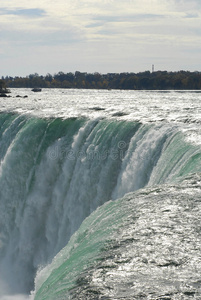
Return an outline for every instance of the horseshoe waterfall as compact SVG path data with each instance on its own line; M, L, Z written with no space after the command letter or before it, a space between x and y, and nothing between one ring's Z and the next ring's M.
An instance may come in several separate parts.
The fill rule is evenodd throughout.
M0 300L21 299L49 300L78 299L183 299L201 299L201 163L201 93L194 91L133 91L71 90L44 90L36 94L26 89L12 89L10 98L0 100Z

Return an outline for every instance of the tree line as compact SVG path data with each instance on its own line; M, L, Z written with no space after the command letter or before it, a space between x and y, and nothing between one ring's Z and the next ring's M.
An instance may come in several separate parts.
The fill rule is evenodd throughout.
M53 75L49 74L42 76L36 73L35 74L31 74L25 77L13 77L7 76L2 78L7 87L14 88L68 88L95 89L113 89L136 90L201 90L201 72L180 71L176 72L159 71L153 72L148 71L137 73L113 73L101 74L97 72L93 73L89 73L76 71L75 73L69 72L70 73L59 72Z

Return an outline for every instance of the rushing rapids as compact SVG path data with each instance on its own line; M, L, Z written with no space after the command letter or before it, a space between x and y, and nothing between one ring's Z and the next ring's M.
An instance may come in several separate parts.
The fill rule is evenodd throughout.
M102 109L95 100L85 106L85 113L81 114L82 93L73 91L67 96L80 101L78 107L74 105L76 113L72 114L72 107L68 106L65 100L61 107L61 114L55 110L55 106L52 102L53 96L46 91L40 102L34 98L23 108L21 102L14 108L11 100L1 108L0 121L0 291L1 300L12 296L15 300L19 294L27 295L32 291L30 298L37 299L187 299L199 299L200 289L200 200L200 190L201 154L199 126L199 111L192 107L188 115L188 123L184 117L187 95L180 95L179 103L184 103L184 109L179 113L173 102L175 95L169 96L158 93L153 94L157 116L149 116L149 111L143 106L149 94L137 93L142 96L143 105L138 102L137 119L130 116L125 103L121 100L128 97L130 106L132 94L119 92L116 112L112 109L113 99L109 92L93 92L97 98L103 97ZM166 105L169 97L170 113L161 117L162 109L158 101L159 95ZM83 96L87 99L93 96L90 92L83 92ZM177 114L173 123L168 119ZM152 102L149 109L153 110ZM47 107L42 108L45 102Z

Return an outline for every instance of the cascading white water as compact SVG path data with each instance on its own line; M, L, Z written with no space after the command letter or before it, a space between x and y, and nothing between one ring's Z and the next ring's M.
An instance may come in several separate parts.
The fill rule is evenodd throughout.
M155 167L162 152L166 142L168 138L174 130L174 126L173 128L166 126L147 126L142 126L135 136L134 135L130 142L128 150L122 164L122 169L118 177L118 181L115 189L113 193L113 199L119 198L123 196L130 191L134 191L143 187L147 185L148 183L154 167Z
M140 124L132 123L110 122L106 120L94 120L90 121L84 120L43 120L28 117L23 119L23 126L19 126L1 160L1 176L0 180L1 194L1 261L1 273L4 280L9 283L11 292L27 292L32 288L34 275L37 267L50 261L59 250L65 246L70 237L78 228L84 218L100 205L111 198L111 194L116 183L121 161L132 134L137 130ZM13 120L13 116L7 115L10 119L9 128L19 117ZM119 143L124 138L124 147L119 147ZM17 276L20 272L21 276Z

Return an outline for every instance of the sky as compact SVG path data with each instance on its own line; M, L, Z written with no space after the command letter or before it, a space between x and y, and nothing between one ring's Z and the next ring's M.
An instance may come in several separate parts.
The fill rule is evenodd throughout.
M0 5L0 76L25 76L36 73L40 75L53 74L61 71L65 73L78 71L91 73L95 72L108 73L132 72L136 73L151 70L153 64L155 70L180 71L178 70L201 71L201 0L53 0L1 0Z

